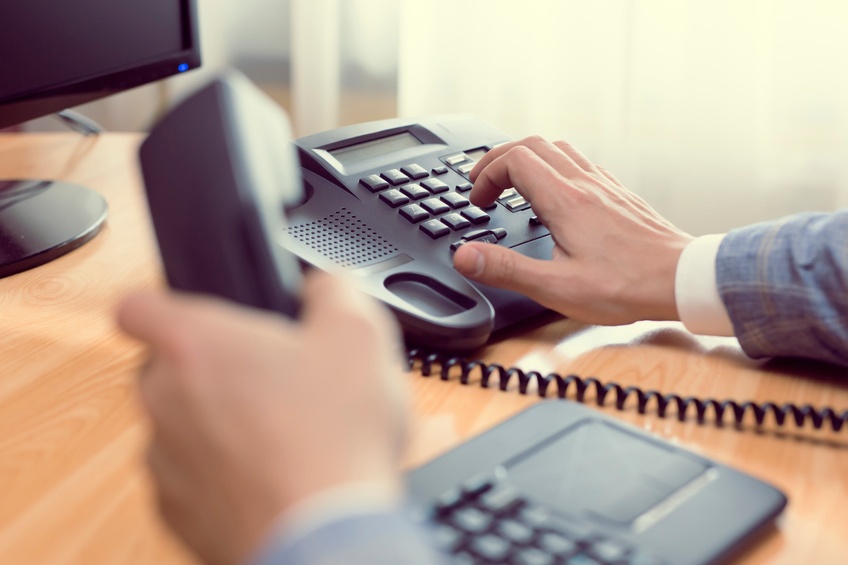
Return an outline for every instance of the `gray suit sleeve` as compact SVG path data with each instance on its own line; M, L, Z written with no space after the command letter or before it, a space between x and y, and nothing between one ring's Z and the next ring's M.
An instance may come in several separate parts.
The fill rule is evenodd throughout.
M771 222L757 224L729 232L721 243L716 260L717 286L742 348L752 357L801 357L848 365L848 209L833 213L806 213Z
M330 522L294 540L288 540L284 536L271 540L259 556L250 561L250 565L372 565L381 564L414 565L446 565L447 558L435 550L428 531L411 521L403 511L396 512L374 513L352 516Z

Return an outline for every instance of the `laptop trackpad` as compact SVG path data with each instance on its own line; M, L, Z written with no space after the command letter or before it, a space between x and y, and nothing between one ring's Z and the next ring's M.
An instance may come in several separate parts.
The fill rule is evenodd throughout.
M636 518L703 473L707 469L702 461L668 449L661 444L608 425L598 420L588 419L582 421L510 460L504 465L507 472L506 480L515 485L528 496L548 507L571 515L588 514L621 524L630 523Z

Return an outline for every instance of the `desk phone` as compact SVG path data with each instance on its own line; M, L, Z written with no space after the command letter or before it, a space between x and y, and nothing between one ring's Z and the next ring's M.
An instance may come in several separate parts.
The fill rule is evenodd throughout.
M483 241L509 247L534 258L551 258L553 243L549 230L539 222L529 203L513 189L504 192L495 203L482 209L471 204L467 198L472 186L467 176L480 157L493 147L508 140L507 135L471 115L446 115L412 119L393 119L350 126L297 139L305 191L303 201L287 210L288 225L286 247L302 260L321 269L344 269L359 279L365 290L389 306L398 317L408 342L445 350L468 350L485 344L491 333L544 311L543 307L521 295L468 281L452 268L452 252L466 241Z
M306 185L302 185L285 115L244 79L235 75L216 80L189 98L156 125L142 146L140 156L148 201L169 284L182 290L213 294L255 307L297 316L299 267L282 243L284 231L301 256L317 266L342 265L370 281L375 295L392 304L417 338L453 339L470 346L485 338L498 320L517 320L512 308L533 308L515 297L494 294L468 284L450 269L450 247L484 229L485 236L536 255L549 252L550 236L519 197L508 196L488 211L457 204L466 192L467 172L478 156L504 137L486 124L465 116L366 124L298 140ZM725 557L773 519L787 503L784 495L769 485L622 424L603 414L567 400L544 401L408 474L409 492L435 532L435 542L452 555L453 563L669 565L713 563ZM455 306L442 306L431 291ZM283 207L292 209L286 225Z
M460 564L505 563L520 565L699 565L723 562L740 551L769 526L786 505L786 495L766 483L647 434L588 407L569 401L542 401L408 474L407 481L412 498L425 510L424 517L433 525L435 541Z

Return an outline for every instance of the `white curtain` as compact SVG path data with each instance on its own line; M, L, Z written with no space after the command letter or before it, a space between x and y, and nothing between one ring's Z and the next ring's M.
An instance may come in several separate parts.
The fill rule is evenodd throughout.
M825 210L848 205L848 27L848 3L840 0L511 0L400 0L398 109L404 116L458 111L475 113L515 137L538 133L552 139L567 139L610 170L679 226L695 233L718 232L746 223L803 210Z
M397 116L398 46L399 0L291 0L292 109L295 131L301 136L352 123Z

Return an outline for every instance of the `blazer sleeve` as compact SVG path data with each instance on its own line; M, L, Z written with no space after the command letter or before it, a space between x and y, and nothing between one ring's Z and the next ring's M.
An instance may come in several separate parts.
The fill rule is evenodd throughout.
M721 243L716 259L716 278L719 291L742 348L752 357L801 357L848 365L848 209L832 213L806 213L730 231Z
M446 565L447 558L435 550L431 542L432 534L421 525L416 524L403 512L399 510L348 516L322 525L292 540L280 535L270 541L258 556L250 561L250 565L373 565L377 564L418 565Z

